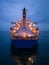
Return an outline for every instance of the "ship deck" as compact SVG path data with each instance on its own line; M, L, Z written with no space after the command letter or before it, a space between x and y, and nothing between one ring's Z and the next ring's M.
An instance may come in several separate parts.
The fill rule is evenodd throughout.
M37 40L39 38L37 37L28 37L24 38L20 37L11 37L12 40Z

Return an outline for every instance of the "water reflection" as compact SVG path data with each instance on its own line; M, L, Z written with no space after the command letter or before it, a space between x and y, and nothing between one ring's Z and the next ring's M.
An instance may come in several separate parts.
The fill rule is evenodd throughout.
M38 45L37 43L34 47L30 48L15 48L11 43L11 55L14 62L15 63L17 64L15 65L32 65L36 60L38 47Z

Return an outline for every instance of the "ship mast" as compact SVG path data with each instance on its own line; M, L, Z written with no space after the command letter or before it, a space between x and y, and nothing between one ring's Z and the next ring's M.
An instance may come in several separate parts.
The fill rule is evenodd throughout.
M24 7L23 12L23 27L26 27L26 9Z

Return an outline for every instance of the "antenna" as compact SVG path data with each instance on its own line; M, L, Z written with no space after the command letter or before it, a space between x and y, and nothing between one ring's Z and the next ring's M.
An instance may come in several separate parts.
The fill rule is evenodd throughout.
M17 22L11 22L11 24L15 24Z
M38 22L33 22L34 24L38 24Z

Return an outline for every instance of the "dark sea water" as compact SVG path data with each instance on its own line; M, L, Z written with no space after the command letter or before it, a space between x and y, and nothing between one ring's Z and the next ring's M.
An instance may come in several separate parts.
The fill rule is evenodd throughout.
M31 56L32 57L32 56L36 56L33 58L36 60L32 65L49 65L49 31L41 31L41 32L39 32L39 39L38 39L38 42L37 45L34 48L33 47L31 51L30 50L26 48L26 51L24 50L24 51L21 49L17 51L11 44L10 36L8 31L0 31L0 65L18 65L16 63L18 57L17 57L19 55L19 57L21 57L21 59L20 60L22 61L22 63L24 62L24 63L28 61L23 58ZM26 64L22 64L22 65L26 65ZM31 43L29 42L28 44ZM36 47L38 47L36 48ZM23 42L24 42L24 41ZM33 50L34 50L34 51ZM32 51L33 51L33 52ZM31 52L32 52L32 53ZM29 64L28 65L29 65ZM31 65L31 64L30 64Z

